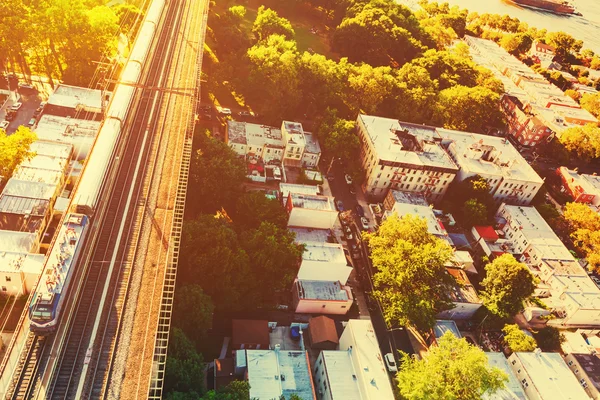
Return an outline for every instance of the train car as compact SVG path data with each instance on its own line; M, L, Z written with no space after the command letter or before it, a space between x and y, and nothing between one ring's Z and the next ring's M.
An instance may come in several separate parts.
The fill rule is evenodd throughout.
M48 335L54 332L60 318L64 300L71 284L72 277L79 260L88 230L89 220L86 215L73 213L66 216L65 221L58 232L55 242L46 260L43 271L29 307L30 330L36 334L42 336Z
M91 217L94 213L98 204L99 197L105 183L111 162L114 158L116 148L122 133L123 123L129 112L135 92L135 85L139 84L142 70L152 44L165 4L165 0L154 0L148 9L129 58L120 77L120 82L115 89L107 110L106 117L100 129L73 198L72 205L72 210L77 213L82 213Z

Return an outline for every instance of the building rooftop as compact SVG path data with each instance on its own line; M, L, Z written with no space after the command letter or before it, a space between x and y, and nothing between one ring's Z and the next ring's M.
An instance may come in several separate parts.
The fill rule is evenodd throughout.
M497 393L491 394L487 393L483 395L483 400L528 400L528 399L520 383L510 367L508 361L502 353L498 352L485 352L490 366L498 368L508 376L508 380L505 389L495 392Z
M320 145L315 135L309 132L304 132L304 136L306 144L305 148L305 152L308 152L314 154L320 154L321 150Z
M48 141L53 141L67 143L71 143L77 141L93 141L99 130L101 122L93 120L85 120L53 115L45 114L40 119L35 129L36 134L41 138Z
M521 352L513 353L522 363L533 384L542 399L571 400L575 400L588 399L587 395L559 353L551 353L537 351L533 352Z
M21 271L25 273L40 274L43 268L45 257L43 254L39 254L24 252L0 251L0 271L11 272L17 272Z
M391 212L396 212L400 217L408 214L417 216L426 220L428 232L434 235L441 236L446 236L447 232L445 228L435 215L432 208L428 203L423 195L415 193L409 193L395 190L391 190L395 203Z
M227 122L227 133L229 142L260 147L267 145L272 147L283 148L285 147L282 135L281 130L277 128L264 125L234 121L231 120Z
M455 173L458 169L454 162L442 147L440 138L434 127L407 123L393 119L360 114L358 118L363 124L379 158L384 161L417 166L429 167L445 172Z
M0 251L8 251L20 253L24 253L31 252L35 245L37 240L37 234L35 233L23 232L0 230Z
M50 95L47 103L51 105L56 105L69 108L75 108L82 107L101 110L102 108L102 91L94 89L90 89L81 87L71 86L63 84L59 84L51 95Z
M490 241L494 242L498 240L499 238L498 234L492 226L474 226L473 228L481 238L482 238L486 241Z
M448 146L455 155L455 162L466 172L473 174L488 176L493 175L501 176L509 179L529 182L544 183L540 177L520 154L516 148L507 140L499 137L455 131L439 128L438 131L444 140L444 144Z
M332 319L326 316L323 315L319 316L310 318L309 323L309 334L312 344L326 342L339 343L339 340L335 323Z
M305 133L302 124L298 122L288 121L283 121L282 128L286 131L288 135L288 139L289 143L296 144L302 146L306 146L306 142Z
M338 282L306 280L297 280L297 286L298 294L300 299L311 300L346 301L352 298L349 293L349 289Z
M314 185L293 184L287 183L280 183L279 188L282 198L287 203L288 194L293 193L311 195L318 195L319 191L318 187Z
M32 158L28 160L23 161L20 165L25 168L35 168L50 171L64 171L66 166L68 163L66 159L53 156L37 155Z
M37 182L58 185L63 176L63 171L41 169L33 167L29 167L21 165L15 169L12 178L17 180Z
M389 377L388 373L384 364L378 341L371 320L351 319L347 322L343 336L348 329L352 337L353 348L350 350L358 352L356 367L361 369L360 378L362 381L362 387L367 390L366 398L371 399L394 399Z
M305 246L305 250L302 257L305 260L338 263L347 263L343 249L343 245L331 243L308 242L304 242Z
M469 280L464 270L459 268L446 268L446 271L455 278L456 283L453 287L449 288L448 294L453 302L462 303L472 303L477 304L481 302L474 287Z
M296 237L295 241L298 243L303 243L312 242L319 243L317 242L325 243L331 235L331 231L327 229L320 229L297 227L289 227L288 230L295 233Z
M578 362L584 370L596 389L600 391L600 358L595 354L579 354L575 353L571 354Z
M50 183L19 180L12 178L7 183L1 195L12 196L17 196L23 198L42 199L49 200L55 195L57 188L56 184Z
M511 218L506 218L512 229L520 231L527 239L528 243L538 251L543 259L564 260L574 260L572 255L548 224L534 207L520 206L516 206L504 204L504 208Z
M21 215L38 216L44 216L49 206L49 200L37 198L31 198L7 195L2 194L0 197L0 213L5 213Z
M250 387L250 398L265 399L278 399L283 395L287 399L293 394L304 400L315 399L315 393L307 355L306 351L272 350L246 350L247 374Z
M588 277L587 273L581 265L577 261L573 260L551 260L545 259L541 261L545 266L553 270L555 275L560 275L581 276Z
M52 141L41 140L37 140L30 145L30 151L34 152L37 155L41 155L45 156L56 157L66 159L70 159L73 148L72 144L59 143Z
M322 355L324 364L327 371L327 377L332 395L333 399L356 400L362 400L358 384L357 377L352 361L351 353L348 351L323 350Z
M336 211L336 210L333 198L326 196L314 195L310 195L295 193L290 193L288 198L291 198L293 208L302 208L315 210L332 211Z

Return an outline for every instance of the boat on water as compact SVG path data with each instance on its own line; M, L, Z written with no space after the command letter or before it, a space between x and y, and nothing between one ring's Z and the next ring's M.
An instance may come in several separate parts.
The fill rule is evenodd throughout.
M508 0L520 6L539 10L551 12L556 14L569 15L581 15L573 5L569 1L563 0Z

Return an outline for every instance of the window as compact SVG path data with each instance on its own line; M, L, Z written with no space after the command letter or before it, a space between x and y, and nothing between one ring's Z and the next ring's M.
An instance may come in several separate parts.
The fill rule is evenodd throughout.
M2 286L2 291L4 292L8 291L7 290L6 286Z
M527 381L528 380L524 379L521 381L524 386L527 382Z
M325 303L323 306L322 304L322 308L325 308L326 307Z
M347 308L347 306L343 305L345 306L341 306L341 308Z
M270 153L270 149L267 149L267 153Z
M5 276L5 281L7 282L11 282L12 278L11 276Z
M516 364L516 360L513 360L512 363L512 365L515 365Z

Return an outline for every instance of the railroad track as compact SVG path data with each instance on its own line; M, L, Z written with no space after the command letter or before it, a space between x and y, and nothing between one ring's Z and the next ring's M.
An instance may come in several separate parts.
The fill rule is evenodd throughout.
M7 392L5 398L8 399L28 399L35 391L38 380L37 372L38 370L40 357L44 350L47 338L36 336L32 333L29 333L24 347L25 351L22 353L22 357L13 376L13 381L11 387Z
M83 287L78 296L72 320L46 395L47 398L67 399L72 398L103 398L108 375L121 320L122 306L125 300L132 262L126 260L128 244L136 241L139 227L132 224L136 204L141 192L144 172L148 165L148 160L152 139L155 133L153 129L157 116L154 112L160 105L160 94L153 90L141 89L139 106L129 124L129 131L125 138L126 142L108 200L90 263L84 277ZM171 40L179 25L181 2L177 0L169 3L144 82L144 86L159 87L171 54ZM99 323L96 321L105 283L108 279L109 285ZM94 324L98 327L98 337L94 344L93 351L89 352L91 338L95 337ZM80 380L84 364L88 370L85 383ZM118 233L124 226L123 239Z

